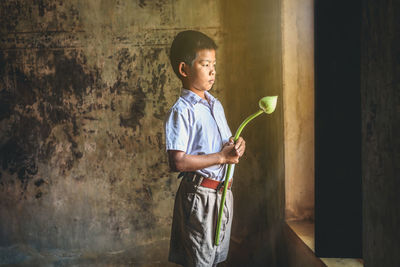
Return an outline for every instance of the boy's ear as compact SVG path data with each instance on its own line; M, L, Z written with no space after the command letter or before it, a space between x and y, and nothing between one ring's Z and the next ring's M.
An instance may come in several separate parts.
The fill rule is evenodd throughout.
M180 62L179 67L178 69L181 76L186 77L188 76L186 68L187 68L187 64L184 62Z

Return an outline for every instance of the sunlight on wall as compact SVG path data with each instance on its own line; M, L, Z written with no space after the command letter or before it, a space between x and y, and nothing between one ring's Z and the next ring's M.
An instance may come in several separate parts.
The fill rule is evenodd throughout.
M313 0L304 0L300 1L290 0L282 0L282 34L283 56L283 87L285 155L286 220L293 220L314 219L314 27Z

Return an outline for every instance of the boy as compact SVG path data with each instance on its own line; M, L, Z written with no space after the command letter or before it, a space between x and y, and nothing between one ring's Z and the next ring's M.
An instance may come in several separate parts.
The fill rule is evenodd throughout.
M215 246L214 242L217 218L220 207L222 182L224 178L227 164L236 164L245 151L245 141L241 137L234 145L231 131L227 123L221 103L208 92L212 87L215 81L216 45L214 41L203 33L196 31L183 31L176 36L171 46L170 59L174 71L182 83L182 92L180 97L167 114L165 123L166 139L166 146L171 170L180 172L181 182L175 200L169 255L169 260L184 266L215 266L220 262L225 261L228 253L233 209L233 198L231 190L227 191L226 200L222 222L219 246ZM229 181L229 190L232 181Z

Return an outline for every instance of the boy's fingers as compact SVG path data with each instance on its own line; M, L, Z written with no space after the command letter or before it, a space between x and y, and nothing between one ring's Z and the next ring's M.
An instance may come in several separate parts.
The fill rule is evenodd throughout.
M237 149L239 149L239 148L244 146L245 142L243 138L241 137L240 136L235 145L236 150Z
M234 147L234 143L232 143L229 141L225 143L224 142L224 146L230 146Z
M229 144L234 144L234 139L235 138L231 137L229 139Z
M245 142L243 141L240 145L236 150L237 150L240 156L242 156L244 154L245 148Z
M241 137L239 137L239 138L235 143L235 149L238 149L240 146L241 141Z
M233 141L233 137L230 137L229 140L228 145L233 145L234 143L234 147L233 147L235 150L237 155L241 156L243 154L245 147L245 142L243 138L241 137L240 136L236 142Z

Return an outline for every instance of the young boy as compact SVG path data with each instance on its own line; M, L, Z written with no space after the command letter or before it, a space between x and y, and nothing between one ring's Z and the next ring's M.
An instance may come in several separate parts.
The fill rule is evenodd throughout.
M222 182L226 171L226 164L236 164L245 151L245 142L242 137L234 143L221 103L208 92L212 87L215 81L216 45L214 41L203 33L196 31L183 31L176 36L171 46L170 59L174 71L182 83L181 95L168 113L165 121L166 145L171 170L179 172L182 178L175 201L170 245L169 260L184 266L215 266L220 262L225 261L228 253L233 210L233 197L230 189L232 180L230 179L222 221L220 236L220 244L215 247L214 242L218 213L220 208Z

